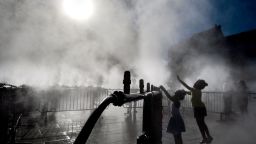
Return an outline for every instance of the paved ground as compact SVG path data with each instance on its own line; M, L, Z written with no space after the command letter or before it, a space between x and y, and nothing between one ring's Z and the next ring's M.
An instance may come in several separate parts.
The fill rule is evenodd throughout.
M142 124L142 109L137 109L137 113L132 112L131 115L125 114L128 110L126 108L110 106L103 114L102 118L98 122L91 135L88 141L89 144L136 144L136 137L141 134ZM256 117L256 108L255 110L256 102L250 103L249 112L248 116L242 116L238 114L233 114L232 118L223 122L218 119L220 118L218 114L208 114L206 121L212 134L214 138L213 144L255 144L256 142L255 135L256 137L256 127L255 123ZM37 125L31 128L25 132L18 134L28 141L32 141L34 143L72 143L84 122L87 119L90 112L88 111L86 112L64 112L56 113L56 118L57 124L50 124L46 127L41 127ZM183 135L184 144L197 144L201 139L201 137L192 114L192 111L186 110L182 112L186 126L186 131ZM169 112L167 109L164 113L163 124L163 136L162 140L163 144L170 144L174 143L172 135L166 132L166 126L169 119Z

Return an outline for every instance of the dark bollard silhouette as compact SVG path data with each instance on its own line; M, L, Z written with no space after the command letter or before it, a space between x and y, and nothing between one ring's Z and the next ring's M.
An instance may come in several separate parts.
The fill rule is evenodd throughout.
M130 71L126 71L124 72L123 85L123 92L126 94L130 94L130 90L131 78ZM131 115L129 114L131 114L132 104L133 103L128 103L127 114Z
M126 94L130 94L130 88L131 80L131 76L129 71L125 71L124 73L123 86L123 92Z
M141 78L139 82L140 94L143 94L144 92L144 80L142 79Z
M150 83L147 83L147 92L150 92L151 91L150 87Z
M143 133L137 139L137 144L161 144L162 142L162 100L162 96L160 92L161 91L154 91L153 93L157 92L159 94L155 94L149 95L150 96L144 98L143 113L143 125L142 123L143 129ZM150 85L148 82L147 87L147 91L150 91ZM151 86L151 90L154 89L154 86Z

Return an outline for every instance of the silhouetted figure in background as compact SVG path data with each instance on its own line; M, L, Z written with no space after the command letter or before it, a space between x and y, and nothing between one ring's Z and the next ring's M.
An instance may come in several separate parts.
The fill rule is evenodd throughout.
M180 100L183 100L186 94L186 91L184 90L177 90L174 95L175 96L171 96L163 86L160 86L160 88L165 94L173 103L172 105L172 109L171 113L172 115L169 121L167 128L167 132L172 133L174 137L175 141L175 144L182 144L182 132L185 132L185 125L182 117L181 116L179 109L180 107Z
M213 139L209 132L209 131L204 119L207 114L206 108L204 103L202 101L202 94L201 90L205 88L205 87L209 85L203 80L200 79L195 82L193 86L193 88L189 86L183 81L181 80L179 76L177 76L177 78L181 84L187 88L192 93L190 93L192 96L191 100L193 108L195 118L201 133L201 134L203 138L204 139L200 142L203 143L210 143Z
M230 84L232 83L226 82L225 82L223 86L223 93L224 109L225 119L230 119L231 117L232 111L233 107L232 109L233 100L232 96L234 95L234 91L232 87L234 87Z
M244 80L240 80L242 81L239 81L237 91L238 89L238 100L237 98L238 102L238 105L239 109L242 114L246 114L248 111L248 97L247 90L247 86Z

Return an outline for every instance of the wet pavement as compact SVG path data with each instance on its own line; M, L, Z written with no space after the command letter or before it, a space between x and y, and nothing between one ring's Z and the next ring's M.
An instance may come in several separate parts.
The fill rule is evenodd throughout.
M136 138L142 133L142 108L138 108L136 113L132 110L131 114L127 114L127 108L110 106L108 109L103 112L102 117L98 121L87 142L89 144L136 144ZM27 130L21 128L17 134L17 141L20 142L43 143L55 144L60 143L71 143L73 142L90 113L90 111L86 111L82 112L59 112L55 113L56 122L48 125L47 127L42 127L38 124ZM238 144L242 143L251 144L255 144L256 127L254 123L256 118L255 107L255 103L250 103L249 113L246 117L239 114L234 114L229 120L221 121L219 114L209 113L206 118L206 122L208 125L214 139L213 144ZM186 131L183 135L184 144L196 144L200 142L201 138L198 128L194 119L192 111L187 109L182 112L186 127ZM163 144L170 144L174 143L172 135L166 132L166 127L170 116L170 112L166 106L163 112L164 116L163 119L162 140ZM18 139L22 137L22 141Z

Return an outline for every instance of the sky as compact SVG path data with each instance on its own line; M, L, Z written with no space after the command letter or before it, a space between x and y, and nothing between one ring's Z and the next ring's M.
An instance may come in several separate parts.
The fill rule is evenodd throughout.
M211 4L212 3L214 8L212 16L214 22L215 20L217 24L218 24L222 25L222 29L225 35L229 35L253 29L256 29L256 1L254 0L225 0L219 1L221 0L215 1L217 0L211 0Z
M71 17L63 8L63 0L0 0L0 81L18 85L25 84L41 86L54 85L84 85L86 86L90 85L103 86L111 88L121 88L123 73L126 70L130 70L134 79L132 82L137 84L138 79L142 78L157 85L165 83L169 78L172 71L167 66L172 59L167 54L172 46L189 37L196 33L212 28L216 24L220 24L225 35L234 34L256 28L255 15L256 10L254 1L230 0L221 1L211 0L113 0L92 0L93 7L88 8L91 12L91 16L87 15L85 19L81 20ZM198 77L208 75L205 73L195 73ZM209 72L209 66L208 65L203 71ZM197 77L193 77L190 81L194 81ZM206 65L213 64L210 60ZM221 72L225 72L225 69L220 69ZM223 65L215 67L225 67Z

